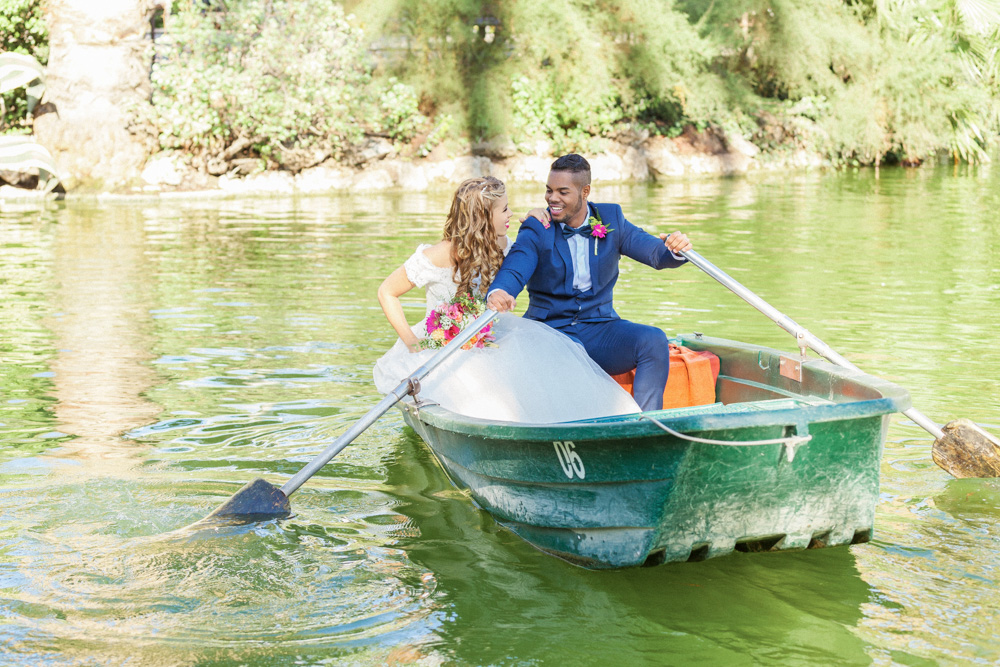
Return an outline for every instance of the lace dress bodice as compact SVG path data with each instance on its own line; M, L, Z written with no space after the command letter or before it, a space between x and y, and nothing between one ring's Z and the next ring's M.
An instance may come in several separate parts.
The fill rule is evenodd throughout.
M414 254L404 262L404 270L409 281L418 287L426 288L425 316L429 314L435 307L454 298L457 291L457 285L453 279L453 267L439 267L433 264L424 251L431 246L427 244L420 244Z

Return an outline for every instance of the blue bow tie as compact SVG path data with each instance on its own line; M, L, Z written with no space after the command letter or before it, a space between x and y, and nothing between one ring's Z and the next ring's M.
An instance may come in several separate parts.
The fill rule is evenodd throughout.
M580 235L586 237L592 236L592 227L588 223L576 228L573 228L565 224L561 225L562 236L567 239L575 235Z

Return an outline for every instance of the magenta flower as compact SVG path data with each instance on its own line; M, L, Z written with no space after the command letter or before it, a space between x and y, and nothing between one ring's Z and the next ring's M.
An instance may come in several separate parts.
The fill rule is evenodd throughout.
M608 228L599 220L593 217L590 218L591 234L595 239L594 248L595 255L597 256L599 240L605 238L613 229Z

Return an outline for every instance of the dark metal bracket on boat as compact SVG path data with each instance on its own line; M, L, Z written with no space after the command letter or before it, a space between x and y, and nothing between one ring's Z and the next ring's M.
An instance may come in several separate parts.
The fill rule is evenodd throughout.
M421 389L421 384L419 378L413 377L408 378L410 387L409 393L416 401L417 395Z

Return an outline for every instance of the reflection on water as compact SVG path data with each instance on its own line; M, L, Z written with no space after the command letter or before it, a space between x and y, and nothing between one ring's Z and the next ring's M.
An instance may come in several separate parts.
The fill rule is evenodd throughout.
M142 394L154 384L155 374L146 362L150 359L149 315L152 284L146 279L144 219L127 210L106 211L95 215L95 211L69 209L61 217L52 252L52 274L56 286L51 303L58 310L47 319L53 331L56 356L52 363L55 402L54 411L58 431L79 437L66 443L58 455L68 459L97 459L106 474L113 458L141 456L141 450L117 436L157 418L160 407L144 399Z
M420 470L390 466L389 482L408 495L397 510L410 517L420 534L401 543L413 561L436 573L437 597L461 622L441 626L435 647L461 664L500 664L529 646L532 659L551 664L662 664L668 654L669 664L800 663L835 659L837 664L868 664L864 644L848 629L861 619L861 606L871 598L870 589L859 576L850 549L838 549L800 553L765 554L763 558L725 557L700 563L614 572L590 572L546 557L495 524L486 513L472 507L465 496L456 492L416 435L408 431L399 439L398 458L421 462Z
M450 192L411 195L52 205L49 209L0 210L0 624L5 664L318 664L625 664L893 664L995 662L1000 656L993 600L1000 562L996 549L1000 488L991 480L951 480L930 461L930 437L899 414L893 418L885 454L875 542L844 549L775 554L740 554L700 563L616 572L587 572L540 553L498 526L455 488L395 411L382 418L292 497L293 519L191 534L177 530L205 516L255 475L281 483L375 404L370 366L394 339L374 299L377 284L419 244L437 238ZM1000 308L1000 187L993 171L969 170L794 175L595 188L596 199L621 201L630 219L654 232L684 229L705 256L870 372L906 385L916 406L939 422L962 416L1000 428L1000 356L994 315ZM670 334L695 330L792 350L786 334L692 267L661 273L624 263L616 303L622 316L660 324ZM512 208L518 213L542 202L538 186L512 184ZM422 294L403 301L412 321L423 313Z

